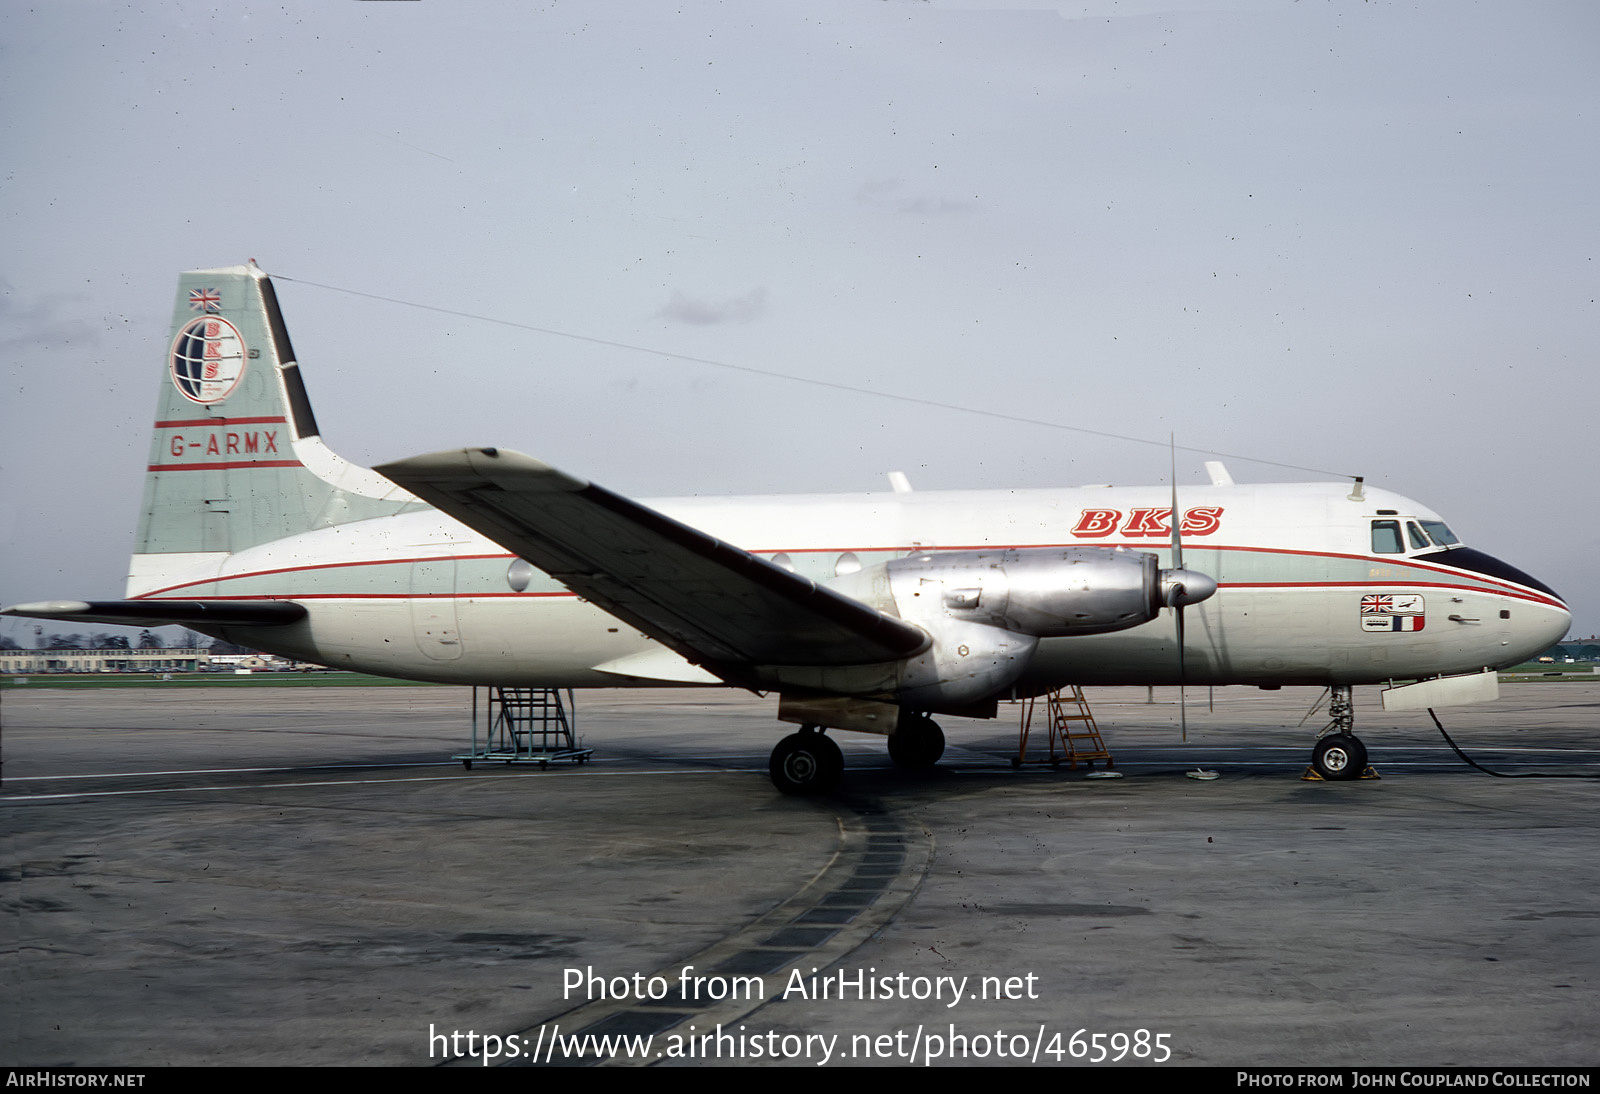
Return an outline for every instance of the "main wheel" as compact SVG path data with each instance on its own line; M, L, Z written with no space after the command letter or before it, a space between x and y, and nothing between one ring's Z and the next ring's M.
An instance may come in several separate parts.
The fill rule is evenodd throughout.
M1367 754L1364 744L1356 737L1336 732L1320 739L1314 747L1311 764L1317 774L1327 781L1343 781L1359 779L1366 766Z
M934 766L942 756L945 746L945 740L941 729L933 720L925 715L904 715L896 731L888 736L888 750L891 758L896 765L907 770L925 770Z
M787 795L812 796L828 793L836 787L843 773L843 756L836 743L820 731L812 730L792 734L782 739L773 749L769 763L769 774L776 788Z

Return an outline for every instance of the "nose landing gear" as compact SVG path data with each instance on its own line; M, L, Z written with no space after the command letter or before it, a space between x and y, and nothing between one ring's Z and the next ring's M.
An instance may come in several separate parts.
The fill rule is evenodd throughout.
M1315 776L1325 781L1347 781L1361 779L1368 772L1366 747L1353 733L1353 706L1350 684L1335 684L1330 687L1330 721L1321 732L1313 750L1307 777Z

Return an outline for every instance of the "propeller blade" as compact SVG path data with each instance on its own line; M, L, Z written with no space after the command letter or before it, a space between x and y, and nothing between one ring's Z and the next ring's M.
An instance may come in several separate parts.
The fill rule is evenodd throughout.
M1184 569L1173 569L1162 572L1164 604L1173 611L1178 655L1180 698L1180 721L1183 741L1187 741L1186 710L1186 661L1184 607L1209 599L1217 590L1217 583L1209 575Z
M1179 672L1181 741L1186 742L1187 738L1185 685L1186 681L1185 645L1183 609L1188 600L1187 581L1189 577L1184 571L1181 540L1181 522L1178 506L1176 479L1175 434L1169 434L1171 500L1170 521L1172 564L1175 580L1169 590L1169 602L1174 612ZM1215 583L1211 582L1209 590L1196 599L1203 599L1215 590Z
M1183 565L1180 526L1180 518L1178 510L1175 463L1175 437L1169 436L1172 467L1170 476L1171 490L1171 510L1170 514L1172 565L1174 570L1183 570Z
M1184 605L1180 601L1174 608L1176 624L1176 636L1178 647L1178 658L1180 686L1180 716L1181 740L1186 743L1187 737L1185 687L1186 683L1184 616Z

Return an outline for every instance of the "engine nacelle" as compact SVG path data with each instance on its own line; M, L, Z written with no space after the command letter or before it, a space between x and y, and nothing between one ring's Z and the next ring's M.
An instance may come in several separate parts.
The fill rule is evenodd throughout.
M1185 570L1161 570L1155 554L1124 549L1074 547L918 554L884 564L884 576L898 614L929 632L933 645L902 667L897 699L904 705L925 710L955 709L983 702L1003 694L1023 674L1041 638L1110 633L1155 620L1164 606L1200 602L1217 588L1208 576Z
M1136 626L1155 618L1164 604L1163 573L1154 554L1117 548L1074 547L917 554L885 565L895 603L902 617L925 627L940 617L994 627L1037 638L1106 633Z
M803 682L792 671L786 683L886 700L911 709L932 711L965 709L1003 695L1026 670L1040 639L1105 633L1132 628L1157 618L1162 608L1198 603L1215 592L1213 579L1190 570L1161 570L1155 554L1118 548L1071 547L920 553L834 579L829 586L921 627L931 638L929 649L890 668L895 680L871 680L861 669L843 668L836 683L815 672Z

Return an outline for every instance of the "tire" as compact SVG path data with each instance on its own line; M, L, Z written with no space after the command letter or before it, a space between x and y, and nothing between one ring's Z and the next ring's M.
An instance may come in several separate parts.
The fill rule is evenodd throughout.
M895 764L905 770L916 771L926 770L933 767L942 756L945 746L945 738L939 726L924 714L904 718L900 726L888 738L888 750L891 758Z
M797 796L816 796L831 792L839 783L844 767L842 754L835 741L818 731L794 733L782 739L773 750L769 762L769 774L776 788L785 794Z
M1332 734L1319 740L1314 748L1311 763L1313 770L1326 781L1347 781L1359 779L1367 764L1367 754L1364 744L1353 736L1342 734Z

